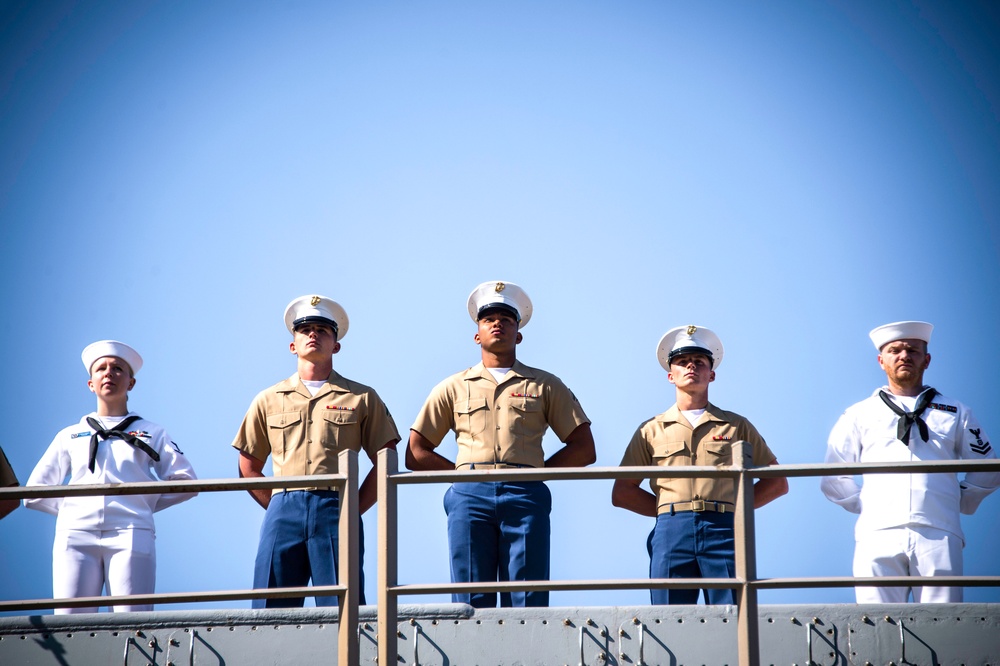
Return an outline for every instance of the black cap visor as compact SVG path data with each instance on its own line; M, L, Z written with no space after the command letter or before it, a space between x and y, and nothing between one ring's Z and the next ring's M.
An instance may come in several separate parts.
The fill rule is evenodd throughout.
M704 348L696 346L688 346L672 350L668 355L668 362L673 363L674 358L684 355L694 355L694 354L706 356L709 360L711 365L714 367L714 358L711 352Z
M478 311L477 319L482 319L483 316L493 311L500 311L512 315L518 323L521 321L521 317L516 309L505 303L499 302L497 303L491 303L481 306Z
M327 318L313 315L313 316L302 317L293 321L293 331L297 331L299 327L308 324L320 324L328 326L332 329L335 336L339 334L337 323Z

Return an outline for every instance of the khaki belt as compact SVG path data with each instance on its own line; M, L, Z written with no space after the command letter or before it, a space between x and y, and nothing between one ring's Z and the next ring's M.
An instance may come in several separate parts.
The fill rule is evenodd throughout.
M533 468L533 466L510 463L461 463L457 468L468 467L471 469L495 470L506 469L516 469Z
M700 512L709 511L721 513L734 513L734 508L730 503L700 500L692 500L694 501L674 503L666 505L671 513L682 512Z

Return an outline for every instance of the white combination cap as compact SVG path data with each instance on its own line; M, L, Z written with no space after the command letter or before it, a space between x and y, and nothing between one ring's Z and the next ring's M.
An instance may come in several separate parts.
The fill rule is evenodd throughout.
M710 359L713 369L717 369L720 365L724 355L724 349L720 339L714 332L709 329L693 325L687 325L674 328L668 331L661 339L657 348L657 358L660 364L665 370L670 371L670 361L678 356L686 354L703 354Z
M473 290L468 299L468 310L473 321L478 321L483 312L498 308L512 313L519 324L519 328L526 326L532 315L532 302L524 290L514 283L499 281L483 282Z
M917 339L929 344L933 328L932 324L921 321L901 321L880 326L872 330L869 335L877 350L881 351L882 347L891 342L904 339Z
M103 340L89 344L82 352L81 357L89 376L93 364L99 359L105 357L116 357L121 359L129 365L133 375L137 374L142 367L143 361L140 355L131 347L121 342L113 340Z
M331 326L338 341L345 337L349 326L349 321L345 310L336 302L326 297L317 295L306 295L295 299L287 306L284 315L285 325L292 334L298 326L309 323L317 323Z

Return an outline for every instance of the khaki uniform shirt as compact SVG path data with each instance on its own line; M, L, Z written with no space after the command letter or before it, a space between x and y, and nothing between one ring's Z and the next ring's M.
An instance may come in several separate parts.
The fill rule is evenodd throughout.
M18 486L19 482L2 449L0 449L0 487L5 487Z
M643 423L634 434L621 461L620 466L727 466L732 464L731 447L733 441L743 440L753 444L753 466L765 466L774 463L776 458L752 424L737 414L723 410L709 403L705 412L693 428L675 405L665 412ZM657 499L658 513L670 512L670 504L700 499L710 501L735 503L736 485L734 479L718 478L667 478L651 479L650 486Z
M516 362L499 385L482 363L448 378L434 388L412 427L437 447L449 430L455 432L458 447L456 467L473 463L506 463L544 468L543 434L550 426L562 442L579 426L590 422L575 396L555 375Z
M294 476L338 473L338 453L345 450L364 451L372 458L387 444L399 441L399 435L388 409L373 389L343 377L333 370L325 385L313 396L295 375L259 393L250 406L232 446L262 461L272 456L274 476ZM273 493L284 491L276 488Z

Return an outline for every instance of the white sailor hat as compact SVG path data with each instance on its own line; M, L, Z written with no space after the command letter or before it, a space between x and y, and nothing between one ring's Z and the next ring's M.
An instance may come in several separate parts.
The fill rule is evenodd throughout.
M349 321L345 310L336 302L326 297L317 295L306 295L295 299L287 305L284 315L285 325L292 334L298 326L308 323L318 323L331 326L338 341L345 337L349 326Z
M484 311L497 308L506 310L513 314L519 323L519 328L526 326L532 315L532 304L530 299L523 289L514 283L499 281L491 281L483 283L476 287L470 295L468 301L468 310L473 321L478 321Z
M668 331L661 339L657 348L657 358L660 364L665 370L670 371L670 361L677 356L685 354L704 354L711 360L713 369L717 369L721 364L724 354L724 349L721 341L715 333L709 329L693 325L687 325L674 328Z
M122 359L130 366L132 375L137 374L143 363L141 356L131 347L121 342L113 340L102 340L89 344L82 352L81 357L89 376L93 364L99 359L105 357L116 357Z
M881 351L882 347L891 342L904 339L917 339L929 344L933 328L932 324L921 321L901 321L880 326L872 330L869 335L877 350Z

